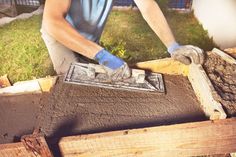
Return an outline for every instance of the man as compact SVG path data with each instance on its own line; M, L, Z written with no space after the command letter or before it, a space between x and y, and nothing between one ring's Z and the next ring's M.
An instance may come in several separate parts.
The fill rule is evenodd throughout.
M115 81L124 79L130 77L130 71L128 65L121 59L113 55L99 45L98 44L101 35L108 16L113 4L113 0L47 0L45 6L45 7L41 32L49 52L55 71L59 74L66 73L71 63L77 61L76 52L86 57L97 61L101 65L103 66L111 80ZM164 16L155 0L134 0L145 20L165 45L173 58L185 64L189 64L193 62L196 64L201 64L204 58L202 50L196 47L190 45L186 46L180 46L176 41L172 33Z

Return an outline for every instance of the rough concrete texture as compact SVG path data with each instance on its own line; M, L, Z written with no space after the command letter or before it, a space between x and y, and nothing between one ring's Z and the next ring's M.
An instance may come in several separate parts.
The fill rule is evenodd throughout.
M204 65L204 69L205 69L214 87L217 92L217 95L215 95L215 99L221 103L225 109L227 113L228 116L236 116L236 65L230 64L227 62L223 60L218 56L211 52L207 52L207 59Z
M46 94L36 95L29 94L27 95L0 97L0 143L5 143L19 140L21 135L32 133L33 129L37 127L41 127L43 132L51 139L56 139L64 136L115 130L137 128L149 126L153 126L185 122L205 120L206 118L187 79L188 78L177 76L164 76L166 85L167 94L123 91L117 90L105 89L94 87L81 86L62 83L62 77L60 79L50 93Z

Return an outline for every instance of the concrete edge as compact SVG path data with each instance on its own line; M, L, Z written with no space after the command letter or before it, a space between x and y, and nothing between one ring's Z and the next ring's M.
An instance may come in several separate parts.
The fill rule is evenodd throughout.
M0 19L0 27L1 27L14 21L17 20L27 19L35 15L39 15L43 13L44 6L42 4L38 9L30 13L24 13L19 15L15 17L4 17Z
M114 6L113 5L112 10L113 10L117 11L115 10L120 11L127 11L128 10L139 11L138 7L134 6Z

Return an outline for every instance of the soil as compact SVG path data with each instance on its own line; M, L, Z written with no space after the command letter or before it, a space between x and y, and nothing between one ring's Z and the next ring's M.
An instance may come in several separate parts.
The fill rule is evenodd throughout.
M55 144L60 137L82 134L92 133L116 130L137 128L162 125L189 122L206 120L204 113L200 107L199 103L187 78L179 76L172 76L164 75L167 94L159 93L136 92L107 89L75 85L63 83L62 78L59 79L59 80L50 93L42 94L33 94L14 96L0 97L0 143L17 142L23 134L31 134L34 128L40 127L47 137L50 144Z
M236 116L236 65L231 64L225 61L215 54L211 52L208 52L206 61L204 64L204 68L206 71L214 87L218 94L214 96L217 101L221 103L226 111L228 116Z

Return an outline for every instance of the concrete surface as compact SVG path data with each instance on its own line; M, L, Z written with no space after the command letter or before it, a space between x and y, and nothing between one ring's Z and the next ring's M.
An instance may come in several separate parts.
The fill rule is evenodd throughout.
M60 138L66 136L117 130L137 128L171 124L206 120L204 113L200 107L200 105L187 78L180 76L164 76L167 94L158 93L136 92L115 90L67 84L64 84L61 77L50 93L38 94L31 94L14 96L0 97L0 143L7 143L19 141L21 136L27 134L31 134L35 128L41 128L42 132L47 136L47 141L55 156L60 156L58 145Z
M188 78L177 76L168 76L164 76L166 85L167 94L155 93L148 93L124 91L74 85L62 83L62 77L57 83L50 93L33 95L31 94L15 96L0 97L0 143L6 143L15 141L19 141L20 137L23 135L32 133L33 129L39 126L45 134L52 139L70 135L90 133L115 130L137 128L149 126L187 122L198 121L206 119L202 110L187 79Z

